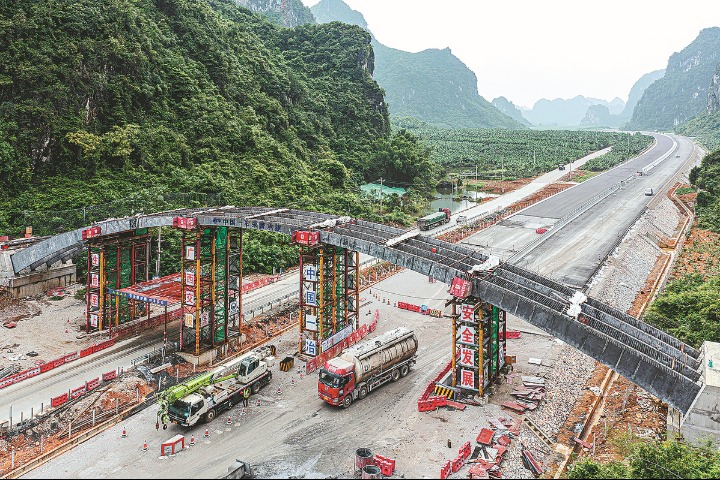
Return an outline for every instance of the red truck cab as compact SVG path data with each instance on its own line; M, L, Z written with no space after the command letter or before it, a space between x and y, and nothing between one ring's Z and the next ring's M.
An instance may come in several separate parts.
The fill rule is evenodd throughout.
M354 364L340 358L333 358L326 362L324 366L319 372L318 389L318 396L324 401L333 405L345 405L346 399L349 395L348 406L352 402L353 396L352 394L355 388L355 383Z

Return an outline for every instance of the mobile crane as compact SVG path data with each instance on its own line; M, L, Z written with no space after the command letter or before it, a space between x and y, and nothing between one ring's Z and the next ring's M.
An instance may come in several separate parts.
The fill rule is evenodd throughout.
M274 363L275 346L269 345L257 349L243 355L236 359L209 372L203 373L180 384L170 387L158 395L159 410L157 414L157 427L161 422L165 430L169 421L189 428L202 420L209 423L221 412L229 409L242 400L245 389L249 389L253 394L257 394L261 388L269 384L272 374L269 368Z

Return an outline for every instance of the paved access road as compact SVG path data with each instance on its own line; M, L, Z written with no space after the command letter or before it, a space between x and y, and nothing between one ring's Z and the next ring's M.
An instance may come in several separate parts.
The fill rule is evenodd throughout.
M653 134L657 141L656 145L646 153L616 168L561 192L518 213L501 222L466 239L464 243L483 248L486 252L574 287L583 288L596 270L651 201L656 201L669 187L669 183L677 173L688 169L700 156L688 138L673 135ZM624 179L630 179L624 186L573 218L566 218L586 202ZM636 173L665 155L666 159L640 177ZM651 186L655 193L649 197L644 193ZM526 248L537 240L543 241L534 248ZM537 233L541 228L547 229L547 233ZM558 222L565 217L568 223Z

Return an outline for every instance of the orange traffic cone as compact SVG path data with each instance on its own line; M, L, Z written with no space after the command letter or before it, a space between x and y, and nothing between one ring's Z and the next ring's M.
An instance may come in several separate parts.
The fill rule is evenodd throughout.
M122 438L126 438L127 437L127 433L125 428L123 428L121 436Z
M295 386L293 385L295 385L294 377L291 377L291 385Z
M241 410L240 415L241 413L241 417L242 416L246 415L246 409L243 407Z
M232 417L228 416L226 423L227 424L229 425L232 424L231 418Z
M69 332L67 328L65 330L66 335L67 334L69 333Z
M148 447L146 441L145 441L142 448L142 451L147 451L148 449Z
M277 395L281 395L281 390L280 386L278 386L277 391Z
M204 436L206 437L204 438L208 438L209 436L209 428L206 428Z
M303 377L302 372L300 372L300 379L304 378Z
M189 445L192 446L196 445L195 444L194 434L193 436L192 434L191 439Z
M256 404L256 406L260 407L259 406L261 405L260 400L258 397Z

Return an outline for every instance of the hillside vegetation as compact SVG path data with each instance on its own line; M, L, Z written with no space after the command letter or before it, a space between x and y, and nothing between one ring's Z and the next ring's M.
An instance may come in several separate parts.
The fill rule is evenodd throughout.
M283 29L229 0L108 0L99 5L95 0L19 0L0 3L0 233L16 235L22 226L33 222L37 234L53 233L27 211L56 210L61 220L64 210L99 204L120 205L117 215L182 205L166 201L176 192L222 195L222 203L241 205L277 205L371 216L368 205L361 200L358 184L381 174L388 180L418 185L420 190L431 184L435 171L424 148L407 131L392 135L382 88L372 79L374 60L368 32L339 22ZM69 228L69 223L54 225L58 229Z
M634 109L632 118L627 126L628 129L657 130L671 129L704 111L709 89L714 72L720 62L720 27L704 28L695 40L682 50L670 56L664 76L647 87Z
M448 49L428 49L415 53L408 52L388 47L373 38L372 43L375 54L375 72L374 77L384 90L390 114L394 118L410 116L438 127L449 128L495 128L522 129L526 127L498 110L477 92L477 75ZM352 9L341 0L322 0L311 8L319 23L339 21L368 29L367 24L362 14Z
M720 342L720 271L718 267L720 263L720 252L717 244L699 242L691 248L685 248L680 260L682 263L685 255L691 255L691 264L685 273L667 284L667 288L651 305L646 315L645 320L697 348L705 341ZM699 190L696 201L697 228L720 234L720 149L704 157L700 167L694 167L690 174L690 180ZM692 259L703 259L702 264L692 261Z

